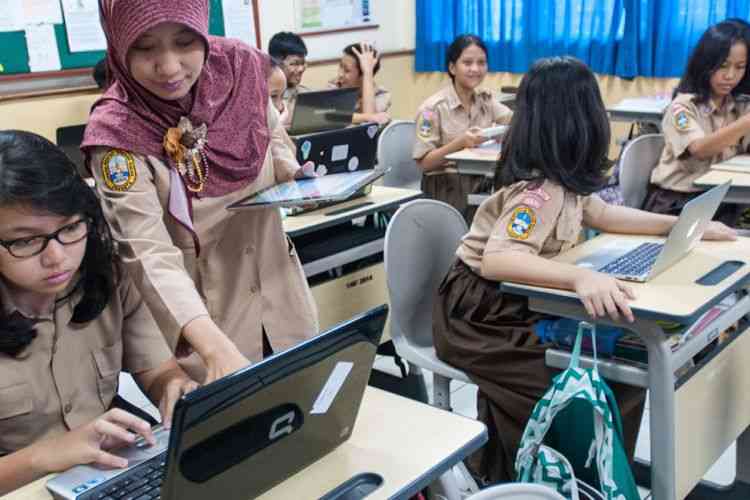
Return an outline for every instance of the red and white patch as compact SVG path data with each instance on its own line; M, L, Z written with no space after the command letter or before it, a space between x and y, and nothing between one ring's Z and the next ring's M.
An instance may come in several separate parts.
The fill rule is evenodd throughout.
M542 206L543 202L541 199L535 196L527 196L523 198L522 203L531 207L539 209Z
M551 196L547 192L542 189L542 187L539 187L535 189L527 189L524 193L529 197L534 197L540 200L542 203L550 200Z

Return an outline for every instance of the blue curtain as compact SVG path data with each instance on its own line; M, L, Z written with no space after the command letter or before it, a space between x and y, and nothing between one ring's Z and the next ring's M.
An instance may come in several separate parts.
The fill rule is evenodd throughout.
M455 36L464 33L478 34L488 46L490 70L524 73L537 58L555 55L573 55L584 61L596 72L629 77L642 76L673 77L681 75L689 55L703 31L710 25L729 17L750 18L750 0L416 0L417 33L416 46L416 71L445 71L445 51Z
M689 56L704 31L711 25L728 18L735 17L746 19L750 16L750 0L624 0L626 12L626 29L616 74L626 77L644 76L651 77L680 77L686 66Z

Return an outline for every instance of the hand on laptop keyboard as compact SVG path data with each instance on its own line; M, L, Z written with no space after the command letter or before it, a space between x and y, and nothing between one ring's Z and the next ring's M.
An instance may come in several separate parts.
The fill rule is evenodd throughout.
M621 314L629 322L634 322L634 316L627 302L635 299L635 295L631 288L623 282L605 274L595 271L581 269L580 273L574 283L574 289L580 298L589 315L594 319L602 317L607 315L615 321L619 321Z
M48 446L40 447L39 460L40 472L46 473L63 471L80 464L91 464L111 468L123 468L128 466L127 460L108 452L108 450L133 443L138 439L139 435L150 444L155 444L156 440L149 424L145 421L120 409L112 409L89 423L72 430L58 437L45 442ZM127 429L131 429L138 434L131 432Z

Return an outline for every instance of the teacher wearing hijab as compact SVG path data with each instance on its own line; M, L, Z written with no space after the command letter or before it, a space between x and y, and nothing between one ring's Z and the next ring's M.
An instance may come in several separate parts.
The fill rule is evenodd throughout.
M283 140L278 114L270 103L267 86L270 64L267 56L241 42L208 35L208 0L100 0L100 15L108 43L107 64L112 85L94 105L82 146L106 216L119 246L119 252L170 347L180 356L180 363L195 379L210 382L274 352L283 350L317 334L317 312L293 244L285 237L278 209L229 212L224 207L268 186L299 176L300 167Z

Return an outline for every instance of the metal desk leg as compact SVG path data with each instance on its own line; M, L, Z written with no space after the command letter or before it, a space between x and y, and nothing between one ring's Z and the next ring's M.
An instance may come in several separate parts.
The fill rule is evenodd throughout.
M648 321L638 322L636 328L646 344L648 350L650 403L651 484L653 498L661 500L676 500L675 430L675 405L674 372L672 366L672 353L664 338L662 331L655 323Z

